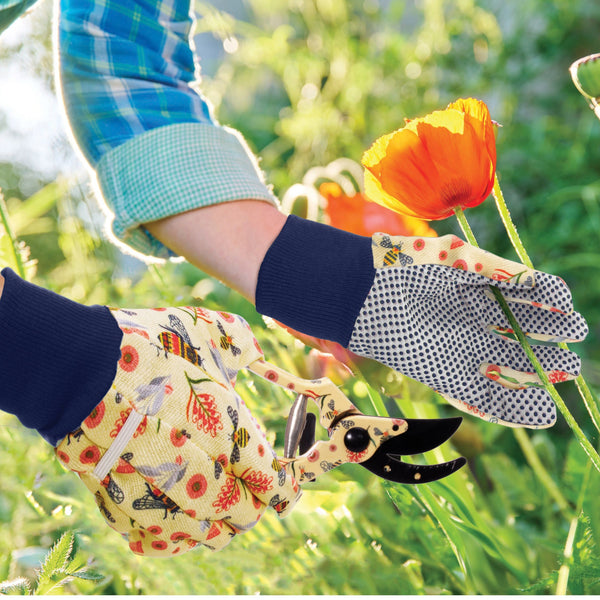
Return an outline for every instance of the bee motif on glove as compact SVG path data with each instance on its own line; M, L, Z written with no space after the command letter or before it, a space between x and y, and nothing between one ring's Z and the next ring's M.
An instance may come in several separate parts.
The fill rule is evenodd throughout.
M231 453L230 462L233 464L240 461L240 448L245 448L249 442L250 436L248 430L242 427L238 429L239 417L237 411L230 406L226 409L233 425L233 432L230 437L233 444L233 448Z
M221 335L219 342L221 347L225 350L230 350L235 357L241 354L241 350L234 344L232 336L228 335L222 325L218 320L217 325Z
M385 235L379 244L384 248L389 248L388 252L384 255L383 262L385 266L392 266L399 261L402 267L409 265L413 263L413 258L410 256L402 252L402 243L394 244L389 236Z
M169 322L170 326L161 326L166 330L158 335L159 339L165 352L174 354L183 358L193 364L202 368L203 360L197 352L198 348L194 346L190 337L181 320L174 315L169 315Z

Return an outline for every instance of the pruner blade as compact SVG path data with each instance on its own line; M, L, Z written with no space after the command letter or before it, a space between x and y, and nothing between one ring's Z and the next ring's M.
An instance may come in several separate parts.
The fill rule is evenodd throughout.
M400 483L409 484L426 483L438 480L455 472L466 464L466 459L461 457L451 461L435 465L418 465L406 463L401 460L403 455L422 453L434 449L450 438L458 428L462 420L461 416L447 419L405 419L409 426L404 433L383 443L371 458L360 464L381 478Z
M407 431L387 442L386 441L387 452L399 455L408 455L422 453L433 449L439 446L450 438L458 429L462 421L462 417L452 417L454 418L432 419L404 419L408 425Z
M466 459L463 457L444 463L433 465L418 465L406 463L401 460L401 456L390 454L381 454L381 449L375 455L366 461L360 464L376 475L385 479L399 483L408 484L414 484L427 483L441 479L450 475L458 470L466 464Z

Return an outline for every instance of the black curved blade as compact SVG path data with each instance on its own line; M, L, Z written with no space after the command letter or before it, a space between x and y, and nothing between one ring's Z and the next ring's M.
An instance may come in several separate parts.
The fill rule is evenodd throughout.
M387 454L382 454L380 449L375 455L360 464L376 475L385 479L396 482L406 484L415 484L426 483L438 480L450 475L458 470L466 464L466 460L463 456L452 461L435 465L415 465L402 462L400 456Z
M431 450L439 446L447 440L456 432L462 421L462 417L452 417L454 418L436 419L404 419L408 424L407 431L383 443L378 451L386 454L403 455L417 454Z

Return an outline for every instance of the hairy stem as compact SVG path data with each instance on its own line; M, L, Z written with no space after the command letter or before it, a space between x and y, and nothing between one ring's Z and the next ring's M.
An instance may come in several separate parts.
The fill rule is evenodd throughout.
M508 236L521 262L530 268L534 268L533 264L518 233L517 229L513 222L502 192L497 175L496 174L492 193L496 203L496 206ZM596 429L600 432L600 412L597 401L594 397L582 375L579 375L575 380L576 385ZM564 349L568 349L567 343L559 343L558 346Z

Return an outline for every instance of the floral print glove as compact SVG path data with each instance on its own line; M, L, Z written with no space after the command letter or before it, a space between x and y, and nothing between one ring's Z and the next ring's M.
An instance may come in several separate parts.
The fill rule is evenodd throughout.
M198 545L218 550L227 545L235 535L246 531L255 525L269 505L282 516L288 513L299 497L299 488L295 480L286 473L256 422L234 388L237 371L262 357L262 352L247 323L239 316L192 307L147 310L111 310L123 333L120 361L112 388L78 429L65 437L56 448L57 457L68 468L76 472L92 493L107 524L124 536L133 552L141 555L166 556L183 553Z
M374 359L433 388L454 406L491 422L533 428L550 427L556 420L555 406L518 342L511 338L512 329L489 287L494 286L500 289L524 333L534 342L581 341L588 331L584 318L574 311L570 291L560 278L530 269L518 263L506 260L472 246L452 234L438 238L396 237L376 233L372 238L375 279L353 328L349 349L357 354ZM580 359L572 352L547 344L532 347L552 383L572 379L580 372Z

